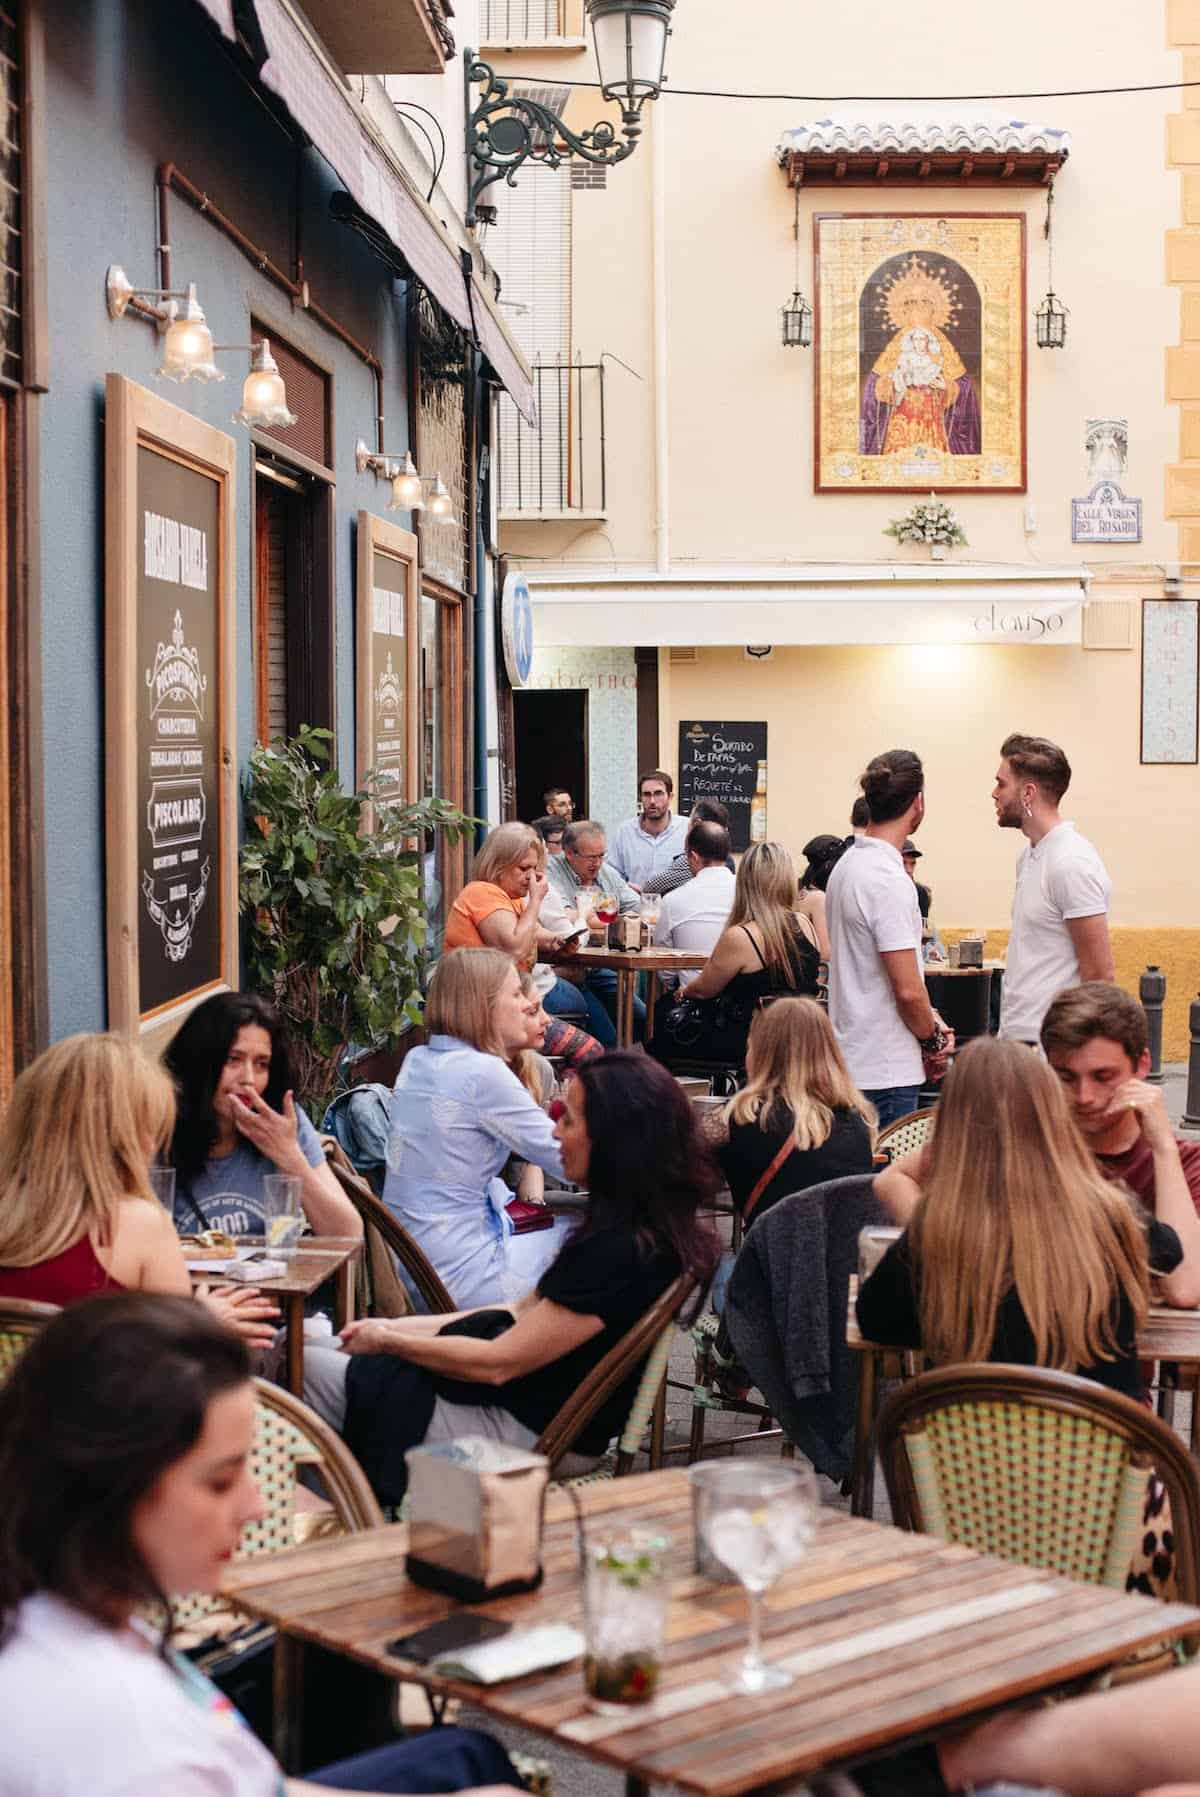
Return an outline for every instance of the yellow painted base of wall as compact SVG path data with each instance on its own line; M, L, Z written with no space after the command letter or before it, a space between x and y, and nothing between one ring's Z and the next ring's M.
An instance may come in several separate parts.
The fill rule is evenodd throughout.
M1136 997L1141 973L1154 964L1167 976L1167 992L1163 1023L1163 1058L1165 1062L1187 1062L1190 1041L1189 1006L1200 990L1200 929L1157 929L1117 928L1112 932L1117 983ZM1010 932L993 928L985 935L985 957L1000 957L1006 952ZM961 939L966 928L946 928L939 923L939 930L947 944Z

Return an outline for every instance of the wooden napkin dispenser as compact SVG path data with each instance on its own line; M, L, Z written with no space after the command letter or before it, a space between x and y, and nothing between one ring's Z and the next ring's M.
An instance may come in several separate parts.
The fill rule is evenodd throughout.
M472 1603L536 1589L542 1579L541 1544L545 1495L549 1479L549 1463L544 1456L479 1437L466 1438L418 1447L407 1452L409 1520L408 1576L415 1582Z

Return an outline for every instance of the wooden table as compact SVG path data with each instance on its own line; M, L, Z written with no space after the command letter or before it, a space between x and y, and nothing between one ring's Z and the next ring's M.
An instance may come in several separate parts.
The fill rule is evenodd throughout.
M612 969L617 975L616 1030L618 1048L629 1048L634 1042L634 1001L637 975L642 972L648 973L646 1040L652 1037L659 976L665 972L700 971L711 957L702 953L653 947L635 952L622 952L604 947L582 947L560 963L565 972L576 966L588 969Z
M286 1386L294 1395L303 1396L305 1301L330 1278L336 1279L334 1319L334 1332L353 1319L355 1308L355 1274L362 1247L362 1238L338 1236L305 1236L291 1257L286 1275L276 1278L249 1281L261 1291L279 1299L286 1336ZM221 1270L215 1266L211 1271L191 1273L193 1283L221 1284ZM241 1238L241 1245L263 1246L262 1237Z
M1200 1610L1073 1582L939 1541L824 1510L810 1554L767 1595L764 1651L799 1675L790 1688L750 1698L730 1692L728 1666L745 1649L747 1606L740 1586L707 1581L694 1574L689 1485L683 1472L657 1472L579 1489L592 1538L648 1520L669 1533L673 1588L662 1686L653 1702L614 1716L596 1714L586 1705L579 1662L490 1688L448 1680L386 1654L385 1643L460 1607L407 1581L404 1571L407 1530L401 1525L244 1561L227 1578L224 1589L240 1608L276 1624L276 1747L285 1771L293 1771L304 1643L314 1643L445 1696L458 1696L494 1717L539 1732L625 1773L628 1797L641 1797L657 1781L707 1797L738 1797L884 1753L912 1737L947 1732L953 1724L1109 1667L1149 1641L1200 1638ZM534 1594L487 1605L487 1613L521 1624L582 1619L574 1520L567 1494L550 1491L544 1545L545 1582Z
M1200 1455L1200 1309L1182 1309L1152 1303L1145 1324L1138 1337L1138 1354L1146 1361L1158 1361L1160 1369L1158 1411L1165 1421L1173 1421L1171 1411L1175 1390L1191 1388L1193 1396L1190 1448L1193 1455ZM888 1357L911 1357L911 1350L869 1340L861 1335L854 1310L859 1280L852 1276L849 1282L846 1333L846 1345L859 1355L855 1451L851 1474L851 1511L855 1516L872 1514L874 1491L874 1463L873 1440L882 1362Z

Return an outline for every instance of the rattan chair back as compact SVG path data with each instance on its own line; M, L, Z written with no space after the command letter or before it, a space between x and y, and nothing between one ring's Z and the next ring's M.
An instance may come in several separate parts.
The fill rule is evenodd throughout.
M0 1385L7 1379L17 1360L33 1338L50 1318L58 1314L58 1307L49 1303L4 1297L0 1302Z
M881 1131L876 1144L876 1155L886 1154L891 1160L898 1160L907 1154L923 1147L932 1135L934 1124L934 1109L930 1107L918 1110L896 1120Z
M453 1312L457 1307L430 1261L411 1234L399 1223L363 1178L337 1159L327 1155L328 1164L342 1189L354 1204L363 1220L368 1237L368 1253L372 1238L378 1238L407 1274L431 1314Z
M579 1434L604 1403L642 1366L638 1387L619 1440L617 1475L627 1472L648 1425L664 1379L677 1316L695 1288L695 1278L690 1274L681 1274L627 1333L613 1346L546 1427L535 1445L535 1451L547 1456L553 1470L570 1451Z
M895 1524L911 1531L927 1533L1020 1563L1050 1569L1077 1580L1122 1588L1142 1532L1148 1476L1157 1471L1170 1498L1178 1600L1194 1604L1200 1597L1200 1483L1190 1457L1170 1429L1143 1406L1090 1380L1027 1365L952 1365L922 1375L893 1392L880 1413L877 1436Z

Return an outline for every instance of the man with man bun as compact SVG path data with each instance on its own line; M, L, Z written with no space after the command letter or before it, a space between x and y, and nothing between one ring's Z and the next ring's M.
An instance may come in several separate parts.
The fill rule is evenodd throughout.
M860 780L869 819L862 836L854 839L832 869L826 891L826 918L830 940L829 1015L852 1077L876 1109L882 1127L915 1109L923 1076L940 1079L955 1038L929 1003L921 956L922 926L916 887L905 871L901 850L924 817L924 771L919 756L902 748L874 758Z
M1086 981L1113 981L1115 974L1108 919L1112 884L1096 849L1060 814L1059 805L1070 784L1072 770L1063 750L1049 740L1017 733L1005 739L992 795L999 827L1020 829L1027 843L1018 861L1010 936L1002 994L999 1034L1036 1044L1044 1016L1056 993Z

